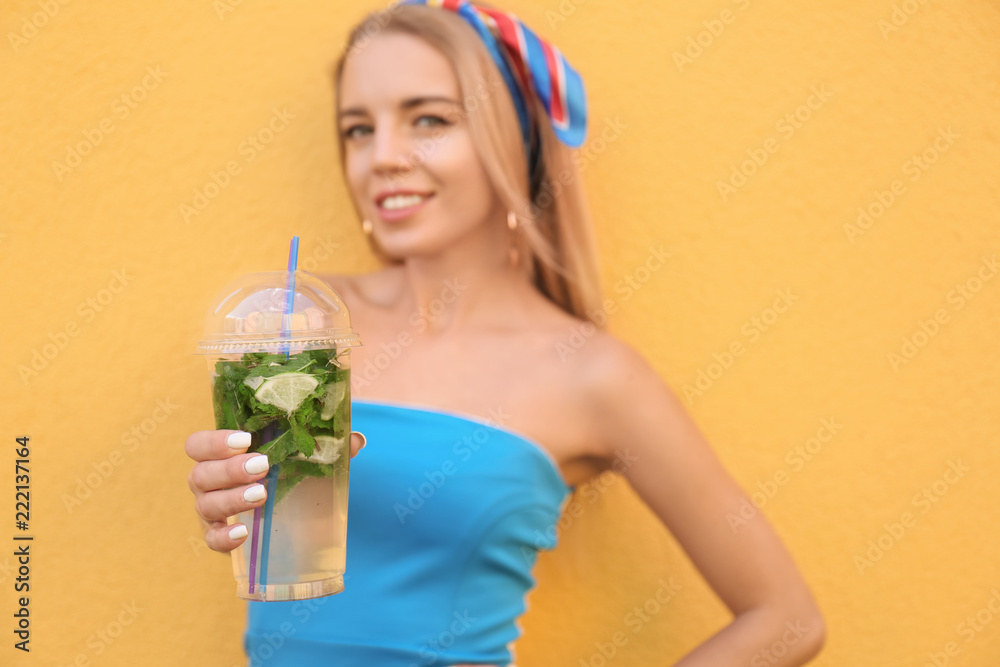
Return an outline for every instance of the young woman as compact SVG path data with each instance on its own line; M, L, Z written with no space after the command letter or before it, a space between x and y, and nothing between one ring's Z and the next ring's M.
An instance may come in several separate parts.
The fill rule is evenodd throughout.
M824 641L823 620L792 559L762 513L735 532L726 519L748 499L721 464L675 395L635 350L603 331L596 262L583 189L570 149L581 142L585 111L582 84L558 51L541 41L511 14L460 0L403 3L368 17L354 29L336 71L337 119L344 175L365 232L385 267L369 275L325 277L345 301L366 345L352 352L353 425L372 445L352 464L346 591L294 610L291 603L250 603L246 645L252 664L418 665L513 664L512 650L538 550L554 548L549 536L573 488L609 468L623 475L669 530L734 615L732 622L677 663L678 667L754 664L802 665L818 653ZM246 532L226 526L226 517L261 504L263 470L247 473L247 439L231 431L200 431L187 438L186 451L196 462L189 479L210 548L225 553L241 544ZM593 334L567 354L571 334L593 323ZM782 660L763 652L781 642Z

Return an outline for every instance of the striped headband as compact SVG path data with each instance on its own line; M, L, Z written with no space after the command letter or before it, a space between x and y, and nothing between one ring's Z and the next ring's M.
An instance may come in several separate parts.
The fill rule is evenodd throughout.
M539 38L512 13L474 5L466 0L401 0L397 5L416 4L447 9L455 12L469 23L479 35L504 78L512 96L519 118L526 151L534 174L537 156L526 97L534 91L545 109L558 139L568 146L575 148L583 144L586 132L587 115L585 90L581 78L555 46Z

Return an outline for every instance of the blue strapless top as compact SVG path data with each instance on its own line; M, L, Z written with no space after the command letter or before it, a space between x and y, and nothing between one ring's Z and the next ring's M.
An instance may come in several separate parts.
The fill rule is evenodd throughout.
M573 487L567 486L554 459L539 445L521 435L476 419L434 409L356 399L352 404L352 429L365 433L369 446L350 464L345 590L335 595L296 602L250 602L244 644L252 666L439 667L466 662L507 665L513 661L512 643L522 632L516 621L525 609L525 597L535 583L531 572L538 552L556 546L556 524Z

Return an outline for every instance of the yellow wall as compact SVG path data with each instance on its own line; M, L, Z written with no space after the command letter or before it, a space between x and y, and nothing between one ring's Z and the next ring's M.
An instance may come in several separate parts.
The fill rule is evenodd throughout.
M586 78L592 121L584 174L596 215L613 332L637 346L681 395L726 465L781 533L815 592L828 621L828 645L817 665L921 666L938 652L938 664L996 666L1000 646L1000 592L1000 532L997 528L998 351L1000 278L989 267L1000 251L997 165L1000 160L1000 9L991 0L842 2L512 0L502 3L560 46ZM353 273L372 268L336 164L328 70L350 24L380 2L74 2L13 0L0 5L0 260L4 285L0 566L0 664L133 665L240 665L244 606L234 595L229 559L203 549L187 485L186 433L212 425L206 368L192 353L206 304L220 286L241 272L281 268L289 237L302 236L302 267ZM523 665L599 665L617 633L620 645L608 665L668 665L725 624L729 615L669 535L619 478L579 491L556 552L543 554L519 646ZM31 436L31 656L14 651L13 437ZM241 171L189 222L180 210L232 160ZM267 127L276 111L291 115L261 152L240 150L245 138ZM722 193L719 185L756 154L745 181ZM672 255L654 272L640 268L661 247ZM655 595L670 579L678 590L659 608ZM97 144L64 170L69 148ZM858 566L875 542L885 553L869 566ZM658 611L641 622L631 609L645 605ZM916 341L916 355L901 361L905 340ZM859 206L876 214L859 227Z

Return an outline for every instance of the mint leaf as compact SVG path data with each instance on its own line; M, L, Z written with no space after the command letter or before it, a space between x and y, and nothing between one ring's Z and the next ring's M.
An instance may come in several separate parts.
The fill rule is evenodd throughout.
M291 430L293 437L294 446L300 453L307 457L312 455L315 450L316 443L314 438L304 427L300 426L293 420Z
M235 386L241 382L246 370L235 362L220 361L216 365L216 375L213 380L213 398L216 428L221 429L241 429L243 422L247 416L244 409L244 402L240 400L240 395Z
M249 417L244 423L243 430L251 432L262 430L268 424L273 422L278 418L272 415L256 414Z
M267 455L269 464L272 466L280 463L295 451L295 447L291 430L288 430L270 441L261 445L258 450L259 452Z
M279 474L292 475L306 475L320 477L333 477L336 471L336 464L318 463L310 461L294 460L289 460L282 463Z
M250 431L254 436L250 451L267 454L270 466L278 465L279 477L275 501L281 500L304 476L329 477L336 471L331 465L289 458L298 454L306 458L316 452L316 436L344 437L349 426L350 412L349 370L338 365L337 349L312 349L287 356L279 353L246 353L239 361L221 360L216 362L212 393L216 428ZM273 376L291 372L309 374L316 378L317 386L293 412L287 413L275 406L257 401L256 388L243 383L249 378L263 378L256 385ZM330 419L320 419L325 407L328 415L331 405L324 406L323 397L344 395ZM260 445L262 438L271 437L271 433L280 433L277 437ZM335 465L347 465L347 456L342 464L339 460ZM333 385L341 383L345 386L334 389Z
M334 436L340 438L347 436L351 413L351 399L349 385L348 383L344 398L334 414L333 422Z

